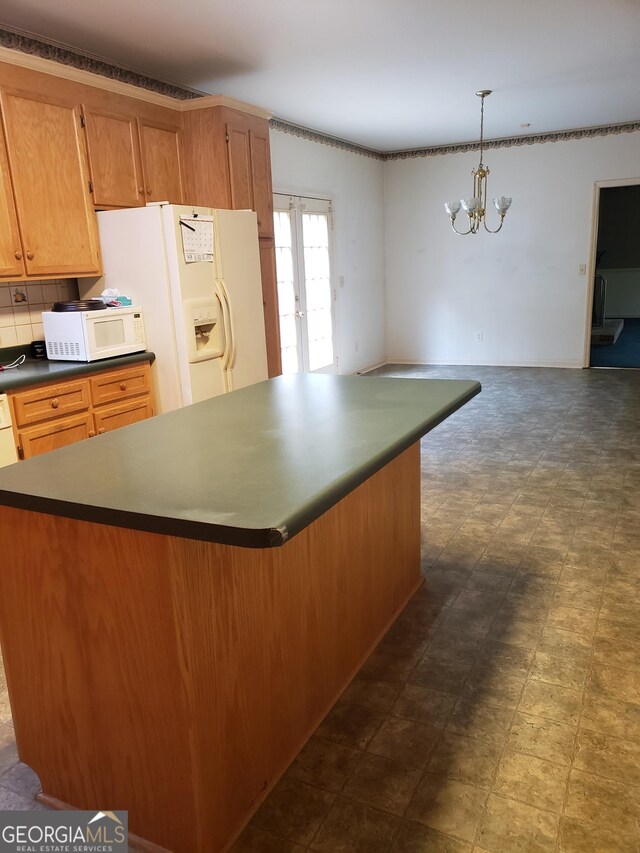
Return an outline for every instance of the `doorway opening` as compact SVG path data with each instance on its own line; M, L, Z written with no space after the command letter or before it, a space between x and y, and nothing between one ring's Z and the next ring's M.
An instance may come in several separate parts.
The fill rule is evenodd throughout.
M640 368L640 243L637 238L640 227L640 181L630 182L615 181L597 183L594 218L595 232L592 264L593 280L593 292L588 347L588 366L595 367Z
M282 363L282 373L287 374L303 372L337 373L337 359L335 349L335 294L331 279L331 202L327 200L274 194L274 209L276 268Z

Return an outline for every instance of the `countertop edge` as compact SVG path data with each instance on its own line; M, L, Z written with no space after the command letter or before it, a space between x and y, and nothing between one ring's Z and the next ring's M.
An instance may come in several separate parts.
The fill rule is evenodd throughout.
M80 378L91 374L145 362L153 363L156 357L153 351L144 351L91 362L75 362L51 361L47 359L28 359L24 368L17 368L6 371L0 371L0 394L5 394L33 386L44 384L53 384L76 377ZM51 374L39 368L41 364L65 365Z
M179 518L170 518L78 503L0 489L0 504L23 510L61 516L72 519L145 532L241 547L262 549L282 546L364 482L468 402L481 391L481 383L477 383L435 416L406 434L338 482L329 485L310 507L289 517L280 524L264 528L242 528Z

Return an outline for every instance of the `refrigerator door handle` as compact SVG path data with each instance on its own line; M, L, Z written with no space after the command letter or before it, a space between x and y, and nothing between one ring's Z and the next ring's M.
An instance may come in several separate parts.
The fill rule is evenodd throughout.
M235 340L233 326L233 319L230 302L227 290L223 280L219 278L216 283L221 302L225 327L226 344L223 362L223 369L226 388L227 392L233 390L232 374L231 370L235 361Z

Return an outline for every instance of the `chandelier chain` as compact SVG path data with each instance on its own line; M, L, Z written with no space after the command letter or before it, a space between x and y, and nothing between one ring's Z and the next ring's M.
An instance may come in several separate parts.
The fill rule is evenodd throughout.
M481 97L481 117L480 140L480 167L484 166L483 165L483 135L484 113L484 103L485 97L484 93Z

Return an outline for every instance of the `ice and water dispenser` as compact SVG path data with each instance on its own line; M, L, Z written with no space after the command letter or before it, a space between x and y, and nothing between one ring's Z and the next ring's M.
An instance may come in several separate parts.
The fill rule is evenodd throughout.
M225 339L222 307L219 298L215 295L210 297L205 297L183 300L183 310L189 362L193 363L223 356L225 346Z

